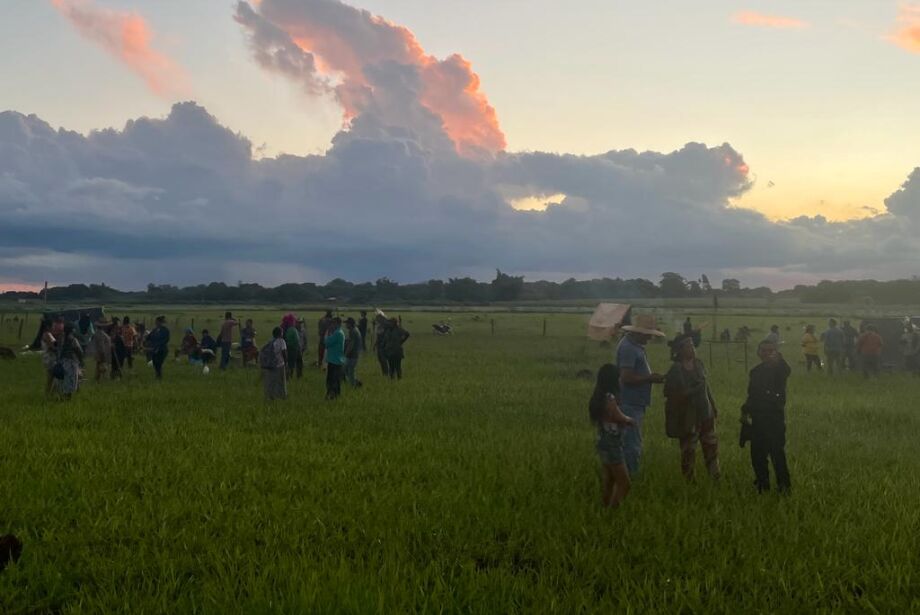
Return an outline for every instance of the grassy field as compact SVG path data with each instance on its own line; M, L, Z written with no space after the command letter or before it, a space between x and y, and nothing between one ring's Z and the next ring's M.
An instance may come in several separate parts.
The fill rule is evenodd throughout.
M804 373L794 342L786 352L794 369L787 412L793 496L755 495L747 450L737 446L737 420L747 381L739 348L714 353L713 384L719 407L723 481L686 485L680 476L677 444L665 438L660 390L646 419L643 470L622 510L600 509L598 468L586 406L592 383L576 376L610 359L612 350L584 340L585 315L549 315L546 337L541 314L452 314L456 335L436 338L429 331L439 314L413 313L404 317L410 338L402 383L386 382L368 356L359 370L366 385L335 402L323 402L322 375L314 369L291 387L291 400L269 406L263 403L256 370L234 369L205 377L188 364L167 363L164 383L155 383L151 369L141 364L122 382L87 383L71 403L47 400L42 396L43 374L36 356L0 363L0 531L18 534L26 544L21 562L0 573L0 613L47 613L550 612L859 612L920 612L920 461L918 451L920 383L902 375L887 375L878 381ZM174 336L195 317L197 330L220 311L168 313ZM764 318L735 316L718 324L734 329L743 322L764 333ZM262 340L281 312L254 312ZM798 338L800 318L779 321L788 339ZM664 345L650 348L654 368L667 369ZM669 329L684 314L664 313ZM0 329L8 344L17 341L9 329Z

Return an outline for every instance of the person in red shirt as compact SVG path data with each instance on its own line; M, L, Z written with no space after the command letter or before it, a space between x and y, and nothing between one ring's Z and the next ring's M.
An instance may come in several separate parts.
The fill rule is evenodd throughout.
M859 337L857 341L857 350L860 360L864 377L868 379L870 375L878 377L880 370L880 359L883 346L883 341L875 326L871 324L867 324L864 331Z

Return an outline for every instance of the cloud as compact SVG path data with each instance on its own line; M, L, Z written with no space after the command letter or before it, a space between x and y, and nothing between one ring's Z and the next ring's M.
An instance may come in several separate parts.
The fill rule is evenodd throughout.
M507 146L494 109L481 89L480 79L466 59L456 53L441 61L426 52L411 31L368 12L351 7L336 0L263 0L255 5L238 1L235 18L248 33L253 55L261 66L296 80L310 93L329 92L338 100L348 121L370 112L390 124L418 129L434 125L440 134L440 126L460 153L469 156L498 153ZM412 112L404 114L402 106L409 106Z
M914 53L920 53L920 5L902 4L899 8L899 13L897 18L898 26L896 30L886 37L889 41L907 51Z
M8 282L102 282L128 289L142 288L149 282L183 284L244 279L269 283L344 278L416 281L433 277L494 275L495 268L523 275L656 277L663 271L740 277L746 283L865 276L885 278L914 275L920 256L920 168L886 201L887 211L859 221L833 222L817 217L775 222L754 211L732 205L753 183L744 156L729 144L688 143L671 152L616 150L589 156L540 152L509 152L485 139L498 127L459 83L474 73L466 62L432 60L440 70L461 75L436 81L425 72L424 53L407 30L334 1L262 0L260 7L239 3L235 12L260 66L301 83L308 93L350 97L352 116L323 155L254 159L252 144L194 103L176 104L165 118L138 118L122 127L83 134L54 129L38 117L0 112L0 269ZM448 109L473 108L465 118L477 124L462 134L450 129ZM529 199L547 205L541 210L516 210L513 205Z
M776 29L802 29L808 27L808 23L796 18L773 15L769 15L753 11L741 11L732 15L731 20L735 23L743 25Z
M52 5L83 37L99 46L144 80L151 92L166 99L189 94L189 82L185 71L167 56L151 47L152 36L146 21L138 14L116 11L99 7L88 0L51 0Z

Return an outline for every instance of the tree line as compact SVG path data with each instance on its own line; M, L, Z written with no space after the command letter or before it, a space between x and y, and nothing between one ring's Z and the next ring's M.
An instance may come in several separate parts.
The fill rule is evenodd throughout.
M706 274L692 280L673 272L663 272L658 283L642 278L623 279L606 277L588 280L568 279L562 282L531 281L496 270L496 277L490 282L481 282L469 277L450 278L446 281L434 279L419 283L401 284L384 277L372 282L354 283L337 277L324 285L312 283L288 283L273 287L241 282L235 285L218 282L182 287L166 284L149 284L144 291L122 291L103 284L76 284L48 288L47 300L53 302L90 302L102 304L131 303L305 303L335 301L339 303L361 305L395 303L419 304L586 300L610 298L630 299L679 298L731 297L752 298L795 298L807 303L920 304L920 278L889 281L823 281L815 285L798 285L792 289L775 292L767 287L746 288L736 278L723 279L719 285L711 284ZM0 295L5 300L44 300L44 292L11 291Z

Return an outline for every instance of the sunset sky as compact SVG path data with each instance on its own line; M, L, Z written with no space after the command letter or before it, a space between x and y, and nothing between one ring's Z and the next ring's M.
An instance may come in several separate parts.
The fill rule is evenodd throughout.
M724 160L738 184L714 176L693 159L669 172L684 182L660 197L680 204L702 181L720 186L700 192L701 209L713 214L709 205L759 211L768 219L761 234L782 233L773 245L833 243L832 237L851 232L863 252L841 255L838 271L826 250L794 254L789 259L734 259L729 247L698 258L690 275L706 269L783 286L796 282L843 276L891 277L912 274L905 252L919 251L916 232L889 239L888 229L920 223L920 178L906 185L913 170L920 165L920 5L886 0L734 2L581 0L564 4L549 0L266 0L240 4L228 0L5 0L0 6L0 110L34 116L52 126L86 134L105 127L122 131L129 120L171 117L173 103L194 100L220 126L251 141L251 159L276 158L280 153L321 158L299 158L306 165L331 163L346 121L404 128L414 134L423 151L438 149L425 134L426 117L401 116L406 94L375 82L396 63L409 71L398 77L424 112L440 118L438 134L452 142L459 164L467 161L488 177L476 198L427 174L421 203L469 197L471 212L498 198L506 204L542 208L544 202L569 200L534 223L533 236L526 243L555 232L548 229L550 216L563 228L591 226L575 212L594 209L630 191L618 186L608 199L599 193L566 188L592 162L614 149L678 155L689 142L713 148L728 144L728 154L712 148L706 159ZM53 282L105 281L122 287L143 287L148 281L209 282L210 277L275 282L288 278L323 280L341 274L367 280L383 273L356 260L339 269L315 262L257 266L271 262L255 239L232 271L203 265L193 273L172 273L167 263L151 264L151 256L100 250L107 234L61 245L19 240L20 253L0 252L0 288ZM14 142L0 121L0 211L60 207L80 219L79 205L61 205L61 193L118 180L118 195L104 207L145 213L151 200L167 200L175 184L162 179L75 162L77 184L38 188L41 167L29 172L3 156L4 137ZM500 262L478 262L459 256L471 247L459 242L429 272L410 266L400 280L469 272L473 276L498 266L547 277L623 274L656 276L668 262L663 257L635 267L595 265L617 253L598 253L595 258L537 262L520 251L493 255ZM363 256L378 262L384 252L396 262L433 248L428 244L368 247ZM587 166L573 175L544 183L540 151L560 165L576 159ZM268 175L289 193L304 182L282 174L282 160L254 167L264 182ZM662 242L665 254L684 262L683 253L698 255L714 240L702 235L679 250L671 240ZM144 273L105 270L106 258L136 258L131 266ZM182 202L211 201L210 187L184 191ZM899 202L903 220L886 216L886 203L904 185ZM661 223L677 222L695 211L661 208ZM88 264L82 276L72 266L56 261L68 254ZM210 238L220 244L242 230L224 226ZM394 202L420 192L414 186L394 188ZM864 256L891 243L890 261ZM303 170L310 185L326 186L315 170ZM355 20L355 29L336 31L342 15ZM813 226L869 217L862 225ZM15 236L34 232L32 218L22 223ZM424 165L430 174L444 158L436 155ZM789 225L782 222L799 216L823 216ZM624 164L643 169L644 157ZM819 239L802 238L803 233L820 233ZM478 87L463 84L478 75Z

